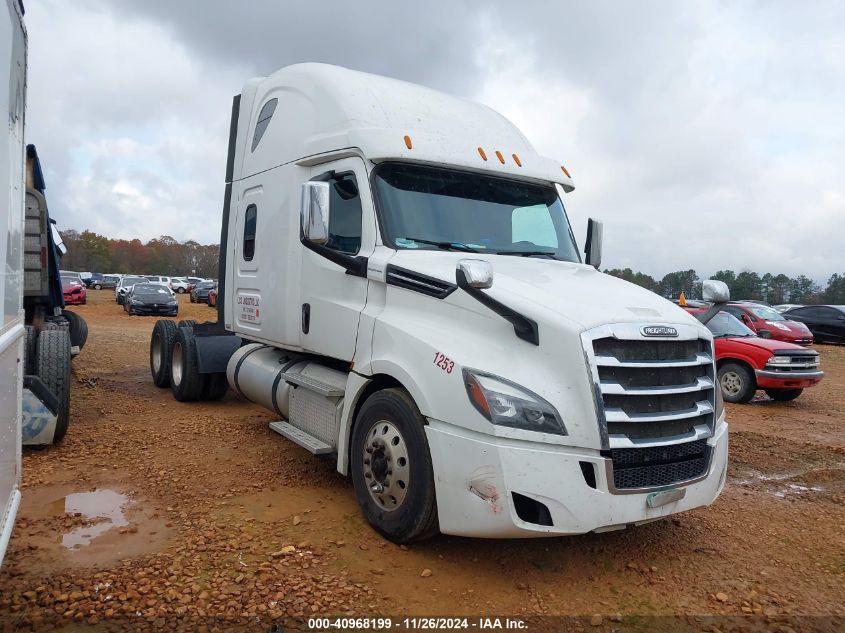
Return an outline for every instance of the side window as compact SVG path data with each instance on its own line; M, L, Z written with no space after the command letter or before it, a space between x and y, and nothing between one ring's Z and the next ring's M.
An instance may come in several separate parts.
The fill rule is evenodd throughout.
M725 306L724 310L738 319L742 321L742 316L744 313L744 311L738 308L730 306Z
M261 140L267 128L276 108L278 101L276 97L266 102L259 113L252 142L251 149L254 152Z
M841 313L835 309L831 308L824 307L822 308L817 308L820 318L828 320L836 320Z
M512 213L512 242L515 244L519 242L527 242L533 245L554 248L558 248L557 237L552 217L546 205L536 205L532 206L515 208Z
M244 260L249 261L253 259L255 252L255 246L257 219L257 209L256 205L252 204L246 208L244 220L243 245L242 254Z
M360 248L362 223L362 206L356 180L354 174L345 174L332 182L330 189L330 207L329 238L326 246L334 250L351 254L357 253Z

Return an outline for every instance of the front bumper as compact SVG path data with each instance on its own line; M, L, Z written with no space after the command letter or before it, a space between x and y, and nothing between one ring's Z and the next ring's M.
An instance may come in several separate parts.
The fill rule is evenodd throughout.
M788 372L782 371L755 370L757 385L760 389L775 388L785 388L790 389L811 387L820 382L824 375L824 372L819 370L807 371L792 371Z
M607 459L598 451L500 438L469 431L437 420L429 420L426 432L433 461L440 528L443 533L466 536L496 538L553 536L620 529L629 525L643 523L712 503L724 486L727 463L728 429L722 418L716 428L716 434L706 441L710 449L710 465L704 477L694 482L641 492L630 491L626 494L613 494L608 479ZM513 492L543 504L548 508L551 525L543 525L522 520L517 513ZM650 507L650 499L655 491L683 489L683 498L655 507ZM588 485L581 463L590 464L595 475L595 488Z
M176 316L178 311L178 304L173 306L161 306L155 307L147 305L135 306L137 305L130 305L132 312L138 315L155 315Z
M67 305L81 305L85 303L86 299L86 294L77 294L73 295L67 294L64 297L64 303Z

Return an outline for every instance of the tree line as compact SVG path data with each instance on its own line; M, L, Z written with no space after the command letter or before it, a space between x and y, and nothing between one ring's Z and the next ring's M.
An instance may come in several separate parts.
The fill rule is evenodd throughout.
M219 244L204 245L192 240L180 242L170 236L165 235L143 243L139 240L111 239L88 230L84 231L69 230L60 233L68 251L61 260L62 269L88 272L182 276L195 276L207 278L216 278L218 274Z
M845 274L834 273L828 280L827 284L824 288L805 275L790 277L784 274L760 273L746 270L737 273L732 270L720 270L709 278L725 282L730 290L731 298L737 300L749 299L762 300L774 305L785 303L808 304L845 304ZM660 281L647 274L634 271L630 268L605 270L604 272L646 288L667 298L676 299L683 290L685 298L700 298L702 294L702 281L693 269L667 273Z

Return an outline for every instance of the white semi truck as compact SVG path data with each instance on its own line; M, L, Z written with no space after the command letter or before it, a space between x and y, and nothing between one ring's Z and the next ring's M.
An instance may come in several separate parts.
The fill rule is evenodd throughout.
M713 503L725 483L728 432L715 374L712 338L708 330L682 309L646 290L600 273L601 223L589 221L585 260L581 259L561 199L575 187L565 166L539 155L517 127L488 107L404 82L322 64L298 64L249 82L233 102L222 227L217 323L158 321L151 340L150 365L154 381L182 400L221 398L228 386L279 416L269 427L315 454L331 456L339 472L350 476L364 516L378 531L398 543L419 540L437 532L480 537L531 537L614 530ZM725 288L707 281L704 293L719 303L727 299Z
M7 238L0 240L0 262L4 267L0 280L0 289L3 300L3 319L0 323L0 505L0 563L4 557L20 502L22 397L24 372L23 359L26 334L23 310L23 263L24 219L24 111L26 84L26 33L23 23L22 7L17 0L6 0L6 13L0 21L0 65L4 70L4 76L0 83L0 116L6 129L0 149L0 192L4 192L4 201L0 205L0 223L6 231Z

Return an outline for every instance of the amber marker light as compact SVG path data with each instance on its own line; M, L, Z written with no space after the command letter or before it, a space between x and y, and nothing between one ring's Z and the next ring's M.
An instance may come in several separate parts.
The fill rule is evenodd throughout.
M516 153L512 154L512 157L517 166L521 167L522 165L522 163L520 159Z
M409 135L405 135L404 137L404 141L406 146L408 150L412 149L412 143L411 139Z
M484 161L487 161L487 156L483 148L479 147L478 148L478 152L481 157Z
M566 168L562 165L561 164L561 169L564 174L569 178L571 178L570 174Z
M505 160L502 154L499 150L496 150L495 154L500 161L500 163L504 165L505 164Z

